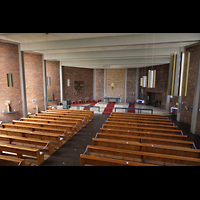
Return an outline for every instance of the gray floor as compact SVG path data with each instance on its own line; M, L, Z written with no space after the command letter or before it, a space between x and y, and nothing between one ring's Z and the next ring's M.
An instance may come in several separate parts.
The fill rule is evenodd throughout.
M91 121L77 133L69 140L62 146L56 151L46 160L39 166L80 166L80 154L84 153L86 149L87 145L93 144L92 143L92 138L95 138L97 131L98 133L100 129L109 116L110 115L102 114L94 114L94 117L92 121Z

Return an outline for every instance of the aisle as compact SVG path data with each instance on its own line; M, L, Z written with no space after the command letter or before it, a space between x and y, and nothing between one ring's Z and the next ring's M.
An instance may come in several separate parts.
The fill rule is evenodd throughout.
M84 153L85 149L86 149L87 145L92 144L92 138L94 138L96 134L100 129L109 116L109 115L94 114L94 117L92 121L91 121L83 128L62 146L56 151L46 160L39 166L80 166L80 154Z

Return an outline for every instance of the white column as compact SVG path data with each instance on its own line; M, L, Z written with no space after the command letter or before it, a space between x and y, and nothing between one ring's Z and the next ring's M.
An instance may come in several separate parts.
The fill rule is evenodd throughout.
M47 88L46 73L46 60L44 60L44 55L42 55L43 65L43 80L44 94L44 100L45 112L47 109L48 104L47 99Z
M63 102L63 75L62 64L60 61L60 102Z
M19 60L20 76L21 87L22 103L23 117L26 117L24 118L28 117L27 112L27 107L26 92L25 74L24 65L24 54L22 50L21 52L21 46L22 45L18 44L18 48Z

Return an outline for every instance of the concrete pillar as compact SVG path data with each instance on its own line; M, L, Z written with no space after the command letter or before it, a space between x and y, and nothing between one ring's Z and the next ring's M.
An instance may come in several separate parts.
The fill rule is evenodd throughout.
M43 64L43 80L44 94L44 102L45 112L47 109L48 104L47 99L47 87L46 72L46 60L44 60L44 55L42 56Z
M97 101L96 96L96 69L93 69L93 99Z
M21 52L21 46L22 45L18 44L18 48L19 60L20 76L21 90L22 99L22 103L23 117L26 117L24 118L28 117L27 112L27 107L26 92L25 74L24 65L24 54L22 50Z
M138 98L139 100L139 79L140 73L139 72L139 68L136 68L136 82L135 95L135 103Z
M60 61L60 102L63 102L63 73L62 64Z

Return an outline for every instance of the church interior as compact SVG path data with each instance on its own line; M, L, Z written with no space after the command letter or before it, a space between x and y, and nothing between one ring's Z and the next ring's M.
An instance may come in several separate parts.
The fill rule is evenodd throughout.
M0 166L195 166L200 166L200 33L0 33L0 162Z

